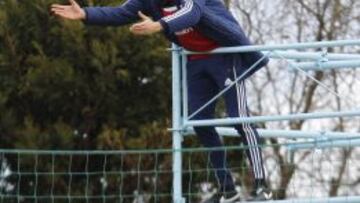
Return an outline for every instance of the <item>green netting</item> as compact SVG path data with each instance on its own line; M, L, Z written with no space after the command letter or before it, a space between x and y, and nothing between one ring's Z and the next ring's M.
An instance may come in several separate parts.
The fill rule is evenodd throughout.
M39 203L46 202L73 203L84 202L88 203L137 202L172 202L172 158L173 150L104 151L49 151L27 150L0 150L1 165L0 184L0 203L6 203L35 202ZM270 182L276 198L282 199L281 194L286 191L287 197L302 197L306 192L306 197L320 197L329 196L329 190L337 184L340 189L338 194L345 196L355 195L359 190L359 185L352 185L352 181L359 180L351 167L359 165L358 160L351 158L350 154L358 149L349 147L345 149L334 148L321 150L315 148L311 149L298 150L294 154L287 151L285 145L268 145L263 147L265 161ZM213 171L210 166L209 155L210 149L183 149L182 153L183 157L182 179L183 196L187 202L200 202L202 198L217 191L217 182ZM248 194L252 186L251 170L248 166L243 146L225 147L229 166L239 187L244 195ZM285 189L280 187L284 170L290 172L296 170L292 175L294 181L290 181ZM347 164L341 174L342 178L339 183L334 180L339 174L338 168L344 163L342 159L345 152L349 155ZM286 153L292 154L289 159L280 160L279 157L286 157ZM277 156L276 153L283 153L284 156ZM354 193L345 191L356 191Z

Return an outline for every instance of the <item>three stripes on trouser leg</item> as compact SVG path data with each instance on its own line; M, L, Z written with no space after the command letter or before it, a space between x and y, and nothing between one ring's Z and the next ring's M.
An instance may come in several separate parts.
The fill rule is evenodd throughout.
M243 140L247 142L248 148L248 154L252 167L253 172L256 179L262 179L265 177L264 174L263 163L262 159L261 150L259 146L259 136L255 128L249 123L244 123L241 125L236 127L239 132L244 136ZM242 80L235 84L236 92L237 96L238 114L239 117L248 117L249 115L246 100L246 93L245 82ZM237 77L235 67L233 70L235 80Z

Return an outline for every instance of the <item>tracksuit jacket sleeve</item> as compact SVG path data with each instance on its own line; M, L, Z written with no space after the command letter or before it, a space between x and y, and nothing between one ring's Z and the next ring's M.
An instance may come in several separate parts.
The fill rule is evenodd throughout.
M128 24L134 21L138 20L138 11L143 11L144 9L144 3L140 0L128 0L128 1L121 5L117 7L85 7L84 9L86 13L86 18L84 21L85 24L94 25L107 25L118 26Z
M159 21L163 27L165 31L172 33L175 32L183 30L183 29L191 27L197 24L200 20L203 10L204 9L206 0L182 0L181 3L182 7L178 11L171 15L161 18Z

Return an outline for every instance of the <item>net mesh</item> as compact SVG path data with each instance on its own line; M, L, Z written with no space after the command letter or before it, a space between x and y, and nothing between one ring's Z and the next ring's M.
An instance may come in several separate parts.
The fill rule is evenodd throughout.
M0 203L17 202L65 202L70 203L89 202L172 202L172 158L173 150L106 151L51 151L25 150L0 150L1 165L0 184ZM265 145L263 149L265 163L270 185L274 193L276 199L297 198L305 197L310 198L359 195L360 191L358 172L360 168L358 161L359 150L355 147L320 149L313 148L294 151L288 151L285 145ZM199 202L217 192L218 186L210 161L209 153L215 149L185 149L181 151L183 158L182 179L183 196L187 202ZM252 187L251 172L242 146L222 148L226 151L228 164L240 192L246 197L251 191Z

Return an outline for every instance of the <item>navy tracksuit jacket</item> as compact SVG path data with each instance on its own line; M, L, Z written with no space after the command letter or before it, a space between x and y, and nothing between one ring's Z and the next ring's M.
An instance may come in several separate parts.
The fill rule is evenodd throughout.
M117 7L85 7L86 17L85 23L91 25L103 25L118 26L128 24L138 20L138 11L141 11L162 24L165 36L171 41L181 46L177 33L191 27L195 29L211 40L215 41L220 46L238 46L251 45L250 41L246 36L238 23L220 0L173 0L178 8L176 12L169 16L164 16L163 12L164 2L170 0L129 0L122 5ZM260 52L251 52L247 53L226 55L218 55L196 60L189 60L187 66L187 71L189 106L189 114L195 111L233 81L237 77L241 75L263 56ZM247 154L252 167L255 178L258 182L263 182L265 177L262 158L261 154L261 150L258 146L259 138L257 131L251 124L243 124L234 126L241 136L243 143L249 146ZM241 81L233 88L228 91L225 95L225 100L227 108L227 112L230 117L244 117L249 116L246 101L246 93L244 81ZM211 162L217 176L222 191L230 191L234 190L234 183L226 165L226 156L224 150L219 150L211 153ZM218 147L223 145L214 127L196 127L195 130L201 142L207 147ZM213 118L216 104L212 104L194 117L193 119L206 119ZM268 63L268 59L264 58L253 70L246 74L246 78Z

